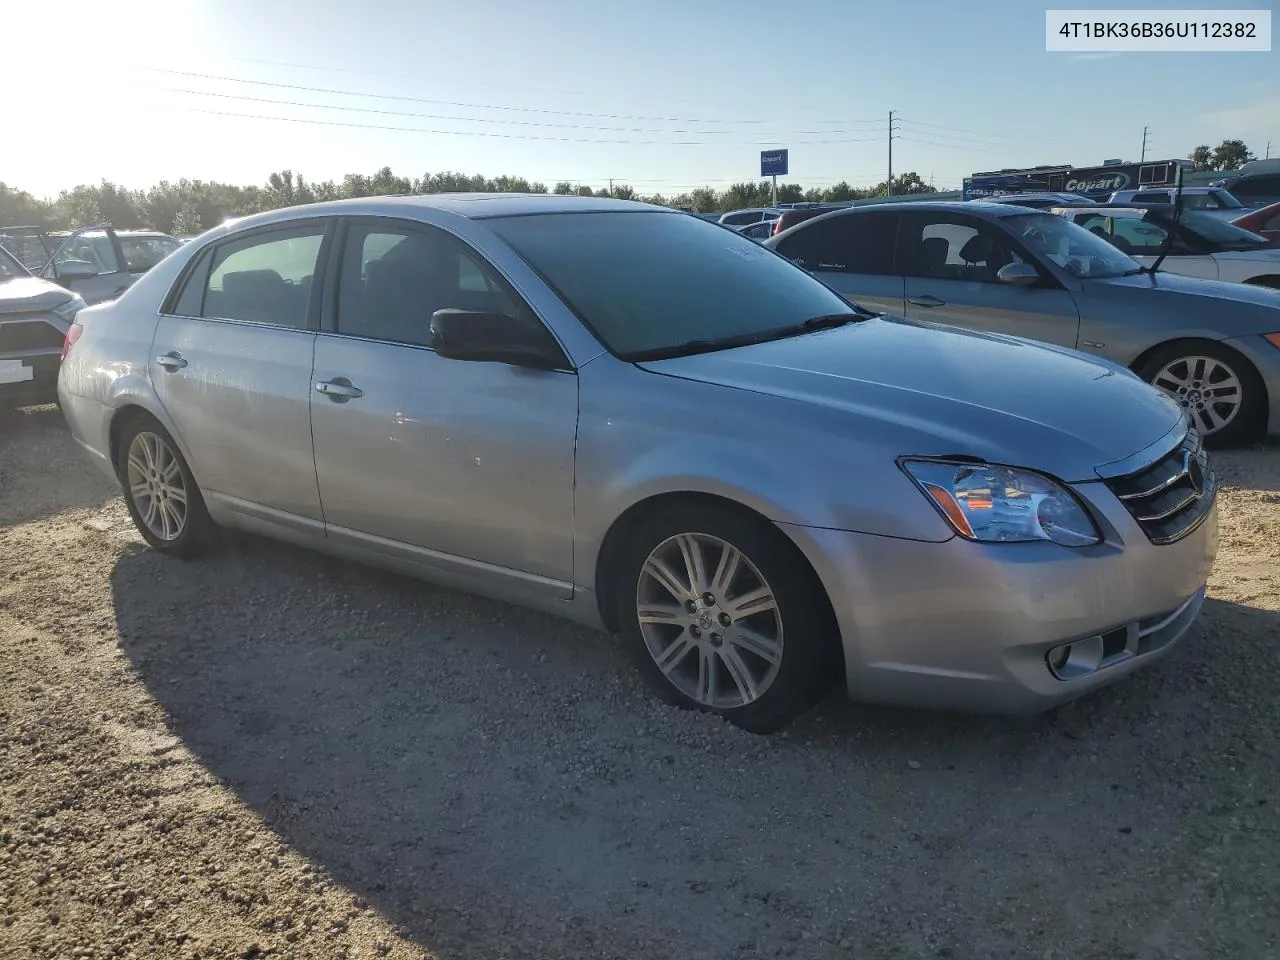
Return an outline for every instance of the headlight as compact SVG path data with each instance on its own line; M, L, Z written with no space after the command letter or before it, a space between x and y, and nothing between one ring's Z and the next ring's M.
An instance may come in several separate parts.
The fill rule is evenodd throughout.
M992 465L940 461L903 460L901 465L957 532L968 539L986 542L1020 542L1044 540L1071 547L1095 544L1102 540L1097 527L1073 494L1055 481L1032 471Z
M74 295L68 300L52 308L54 313L68 321L73 321L80 310L86 307L86 303L80 295Z

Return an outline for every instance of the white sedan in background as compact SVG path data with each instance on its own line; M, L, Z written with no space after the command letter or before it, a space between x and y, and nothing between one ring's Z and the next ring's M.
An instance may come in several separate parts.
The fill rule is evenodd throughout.
M1264 237L1193 210L1184 210L1175 223L1172 206L1141 208L1098 206L1089 208L1075 207L1054 208L1052 212L1070 220L1106 240L1145 266L1155 263L1171 231L1174 240L1160 267L1161 271L1208 279L1252 284L1280 289L1280 246Z

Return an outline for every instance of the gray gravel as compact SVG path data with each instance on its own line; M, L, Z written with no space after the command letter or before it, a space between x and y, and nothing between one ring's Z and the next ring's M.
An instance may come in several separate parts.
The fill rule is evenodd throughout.
M1226 481L1220 559L1201 625L1165 664L1046 717L1017 720L857 707L836 696L780 737L764 738L654 702L611 640L542 616L239 535L209 558L183 564L144 550L114 492L76 452L55 410L40 409L0 421L0 957L580 957L1047 958L1259 958L1280 956L1280 729L1276 707L1280 684L1280 449L1218 455Z

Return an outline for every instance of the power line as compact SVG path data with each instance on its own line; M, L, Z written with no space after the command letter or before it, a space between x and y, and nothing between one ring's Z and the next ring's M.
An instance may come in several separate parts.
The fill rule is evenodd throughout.
M184 77L325 94L459 107L471 109L484 109L523 113L531 113L604 119L642 120L653 122L720 123L757 125L773 122L759 119L717 119L618 114L572 111L455 101L399 95L373 93L277 82L152 67L141 67L146 71ZM843 123L867 123L876 121L846 120Z
M948 130L971 134L977 137L988 139L1007 141L1009 138L1005 136L975 131L965 128L914 120L909 118L903 118L903 122L918 126L930 127L942 130Z
M162 108L213 116L358 129L365 129L450 136L575 143L680 146L703 146L714 145L704 141L605 139L558 136L546 136L480 131L465 131L410 127L305 118L274 116L215 110L168 104L157 104ZM843 144L859 142L875 142L884 138L876 137L863 140L850 139L791 141L797 145ZM744 141L733 145L768 146L773 140L756 140L749 143ZM721 140L717 145L726 145Z
M456 116L345 105L313 103L173 87L160 87L161 91L181 94L277 105L327 110L474 123L498 124L567 129L637 133L690 134L704 136L723 136L742 132L731 130L701 130L583 125L536 121ZM769 134L774 137L803 136L869 132L858 130L801 130Z

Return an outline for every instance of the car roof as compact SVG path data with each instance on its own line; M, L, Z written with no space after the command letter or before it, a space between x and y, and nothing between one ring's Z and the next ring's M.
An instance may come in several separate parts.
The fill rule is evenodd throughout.
M412 217L415 210L440 210L474 220L535 214L603 212L660 212L678 215L682 212L671 208L638 202L605 198L566 196L549 194L482 193L442 193L418 195L393 195L345 199L287 207L239 218L223 226L234 232L302 217L378 215Z
M807 223L827 217L839 216L871 211L875 212L896 211L948 212L984 215L993 218L1000 218L1025 214L1026 210L1010 203L997 203L986 200L972 200L970 201L902 201L864 204L856 207L840 208L824 213L822 218L815 218Z

